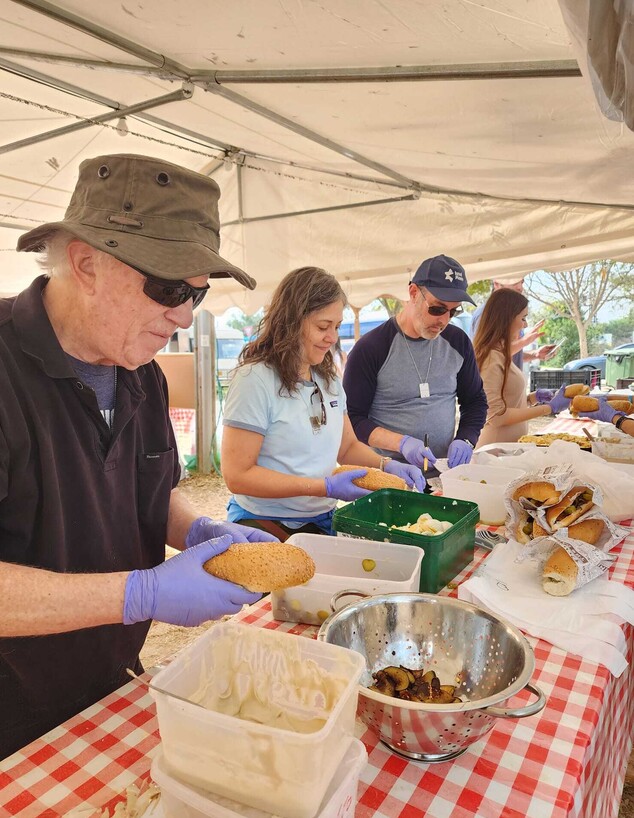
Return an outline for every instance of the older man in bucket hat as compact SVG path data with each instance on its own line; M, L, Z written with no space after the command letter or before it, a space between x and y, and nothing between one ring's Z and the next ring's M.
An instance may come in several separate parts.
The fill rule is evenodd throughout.
M0 759L126 682L126 667L141 671L138 657L152 619L189 626L232 613L259 597L205 573L201 565L234 541L275 539L264 532L198 517L177 488L179 469L164 377L153 359L177 328L191 325L193 308L206 296L209 279L230 276L251 289L256 282L219 255L218 185L209 178L151 157L113 154L84 161L64 221L40 226L19 238L18 250L44 251L43 266L47 271L15 298L0 300L0 701ZM165 562L165 543L185 551Z
M449 468L468 462L486 419L487 404L471 341L461 329L449 323L452 316L462 311L461 302L473 302L467 291L466 274L461 264L449 256L439 255L422 262L408 286L409 300L397 316L363 336L350 352L344 376L349 415L358 438L375 448L380 454L404 460L423 469L434 464L437 457L447 457ZM456 399L459 407L459 420L456 429Z

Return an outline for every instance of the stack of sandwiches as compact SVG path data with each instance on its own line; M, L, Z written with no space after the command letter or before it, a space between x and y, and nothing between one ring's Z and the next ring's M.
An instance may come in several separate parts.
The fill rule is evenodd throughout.
M566 527L569 538L595 545L604 531L605 523L600 518L580 519L595 507L593 488L579 484L565 493L556 489L553 483L546 481L533 481L516 488L512 497L522 508L515 532L515 539L521 543L527 543L538 537L549 536ZM542 588L551 595L562 596L569 594L577 584L578 566L565 549L558 546L543 566Z

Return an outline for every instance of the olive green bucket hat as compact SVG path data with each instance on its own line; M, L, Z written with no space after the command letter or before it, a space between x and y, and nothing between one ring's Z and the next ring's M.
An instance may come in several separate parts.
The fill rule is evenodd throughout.
M218 206L220 191L216 182L208 177L162 160L142 155L116 154L92 158L81 163L78 180L63 221L41 225L21 236L17 245L17 251L41 251L53 233L61 229L129 265L162 279L180 280L206 274L213 278L231 277L247 288L254 289L257 281L219 255L220 229Z

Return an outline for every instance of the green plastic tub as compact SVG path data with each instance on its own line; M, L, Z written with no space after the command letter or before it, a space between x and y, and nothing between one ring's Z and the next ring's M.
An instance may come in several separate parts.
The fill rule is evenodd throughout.
M479 519L479 507L473 502L395 489L381 489L348 504L335 512L333 524L336 531L353 537L412 545L424 549L424 555L421 566L420 592L436 593L455 577L473 559L474 551L475 527ZM428 513L435 519L449 521L454 525L443 534L434 536L418 534L389 528L415 522L422 513Z

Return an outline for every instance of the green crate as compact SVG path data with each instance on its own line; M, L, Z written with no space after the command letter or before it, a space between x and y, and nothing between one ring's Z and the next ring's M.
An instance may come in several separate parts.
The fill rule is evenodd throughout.
M395 489L381 489L348 504L335 512L333 526L336 531L359 538L413 545L425 549L421 567L420 592L436 593L455 577L474 557L475 526L479 519L479 507L473 502ZM415 522L422 513L428 513L436 519L452 522L452 528L442 534L434 536L417 534L388 528L392 525L399 526Z

